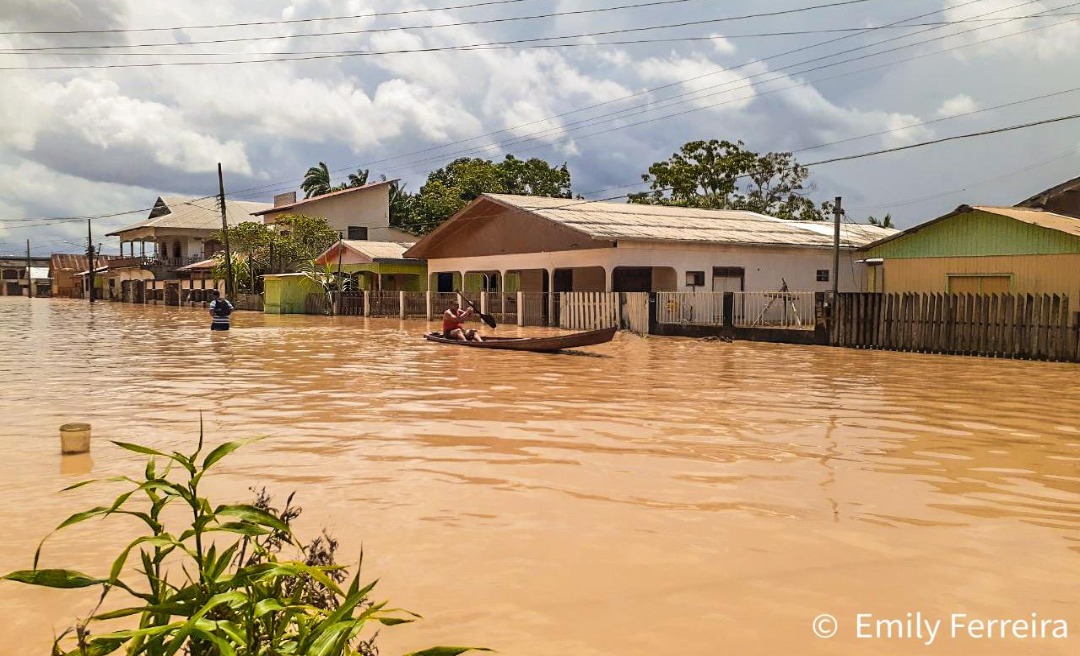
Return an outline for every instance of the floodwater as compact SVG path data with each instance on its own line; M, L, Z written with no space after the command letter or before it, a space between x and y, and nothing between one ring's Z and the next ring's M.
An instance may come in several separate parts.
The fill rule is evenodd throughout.
M382 629L383 656L438 644L486 645L507 656L723 654L1080 654L1080 366L795 346L618 336L613 343L566 355L474 351L424 343L422 322L234 314L234 331L211 335L205 310L0 298L0 570L29 568L38 539L71 513L112 499L107 486L57 492L87 475L141 474L142 460L107 443L109 438L160 448L191 449L202 410L209 442L266 434L268 438L235 452L211 479L211 493L221 502L249 501L251 486L267 486L279 499L297 490L297 501L305 510L298 529L309 537L324 526L341 540L344 560L363 552L366 578L380 578L375 595L425 616L418 623ZM93 607L93 592L56 592L0 581L0 655L44 653L53 633ZM84 524L47 542L41 565L105 574L130 525ZM95 439L91 456L62 458L58 453L58 425L69 421L91 421ZM990 637L971 637L973 620L1030 620L1066 622L1028 638L990 628ZM837 618L837 636L817 638L811 624L822 613ZM911 620L942 621L932 645ZM499 328L499 334L541 333L542 329Z

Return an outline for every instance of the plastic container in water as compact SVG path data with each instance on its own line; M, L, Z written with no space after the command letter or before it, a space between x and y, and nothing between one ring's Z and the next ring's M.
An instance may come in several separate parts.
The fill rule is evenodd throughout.
M91 425L87 423L71 423L60 426L61 448L62 454L73 454L86 453L90 451Z

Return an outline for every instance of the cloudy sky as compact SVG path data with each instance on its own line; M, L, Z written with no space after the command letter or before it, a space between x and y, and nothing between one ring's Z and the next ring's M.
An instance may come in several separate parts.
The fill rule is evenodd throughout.
M159 195L207 196L216 193L219 161L231 197L269 202L273 194L296 189L306 168L325 160L338 182L358 168L404 180L414 192L431 171L460 156L536 156L570 166L575 192L595 199L641 190L640 175L691 139L739 139L758 152L791 150L805 163L1072 114L1080 107L1080 1L1051 0L217 0L4 0L0 10L0 253L19 252L31 238L35 253L74 252L85 246L85 223L51 220L147 209ZM811 168L815 199L842 196L852 220L891 213L899 227L909 227L963 204L1011 204L1080 173L1080 120ZM103 233L146 217L141 211L94 222L95 240L115 248Z

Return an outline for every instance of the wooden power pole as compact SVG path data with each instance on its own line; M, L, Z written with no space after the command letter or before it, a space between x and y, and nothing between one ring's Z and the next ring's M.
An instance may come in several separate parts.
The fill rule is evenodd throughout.
M92 238L92 224L90 219L88 219L88 240L87 253L89 266L88 267L88 295L90 304L94 302L95 266L95 253Z
M225 252L226 266L226 297L230 298L234 296L234 280L229 240L226 204L223 182L222 166L218 162L219 194L219 199L222 221L222 225L223 243Z
M840 250L841 218L843 213L842 206L842 197L835 197L834 216L834 245L832 279L832 305L834 308L838 298L838 283L840 255Z
M33 284L32 271L31 250L30 241L28 238L26 244L27 249L26 253L27 261L27 270L28 292L28 297L32 299L34 295Z

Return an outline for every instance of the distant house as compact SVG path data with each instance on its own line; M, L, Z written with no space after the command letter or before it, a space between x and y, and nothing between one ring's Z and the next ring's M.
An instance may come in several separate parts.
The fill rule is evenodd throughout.
M1017 204L1018 207L1037 209L1073 217L1080 217L1080 176L1061 184L1043 191Z
M426 263L422 260L404 257L404 253L414 244L410 242L388 242L343 240L340 246L336 243L317 257L316 263L320 265L336 266L340 259L342 271L355 279L355 289L374 291L426 291Z
M344 239L396 242L414 242L418 238L408 233L389 226L389 187L392 181L380 181L360 187L354 187L303 200L297 201L295 192L274 197L274 206L252 213L262 218L266 224L272 224L285 215L293 214L326 219L331 227L340 233Z
M105 299L132 302L159 301L171 305L178 305L194 287L190 273L178 272L181 268L210 258L224 247L213 236L222 229L222 218L217 199L159 197L146 220L108 233L120 239L121 258L111 258L103 275L103 294ZM259 221L252 214L268 208L270 204L240 201L226 201L226 217L229 227L247 221ZM139 244L139 254L135 253L135 244ZM125 258L125 244L129 251Z
M1080 302L1080 219L1037 209L962 205L950 213L872 244L862 250L862 258L872 265L867 285L871 292L1067 294L1074 302Z
M343 240L340 245L336 243L316 258L316 264L336 268L340 259L340 271L353 279L352 289L367 291L426 291L426 265L424 261L404 257L404 253L413 243ZM265 295L264 309L265 313L280 314L305 313L307 295L314 293L321 293L323 289L310 278L302 273L263 275Z
M0 296L27 296L32 282L34 289L34 296L48 296L51 292L51 285L49 279L49 257L31 257L29 272L27 266L27 258L23 256L0 257Z
M52 296L62 298L85 298L83 274L89 270L87 255L77 254L52 254L49 262ZM95 256L97 266L104 271L109 259L105 256Z
M443 292L465 288L495 291L557 292L570 291L776 291L786 284L791 291L823 291L831 289L833 258L833 227L830 223L789 221L745 211L713 210L521 196L484 194L404 253L406 257L427 259L431 290ZM840 290L862 289L864 267L855 263L854 250L896 232L873 225L843 225L841 240Z

